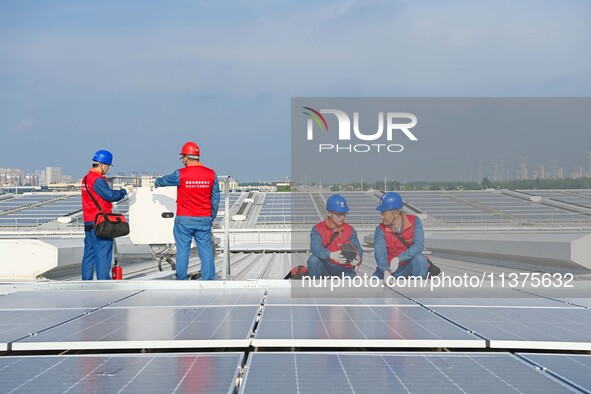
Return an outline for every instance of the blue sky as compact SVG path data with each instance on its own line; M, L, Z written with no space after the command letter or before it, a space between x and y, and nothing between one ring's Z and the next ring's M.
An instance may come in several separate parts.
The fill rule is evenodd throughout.
M62 167L64 173L82 177L95 150L110 149L115 155L116 172L146 171L166 174L179 166L178 151L184 142L191 139L201 145L203 162L222 174L230 174L243 181L281 179L290 174L290 97L336 97L587 97L591 91L591 3L587 1L264 1L237 2L163 1L0 1L0 130L2 134L0 167L23 168L29 171L50 165Z

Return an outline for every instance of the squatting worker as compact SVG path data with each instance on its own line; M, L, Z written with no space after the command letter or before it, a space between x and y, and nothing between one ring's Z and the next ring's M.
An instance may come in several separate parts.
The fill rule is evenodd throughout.
M210 242L210 237L213 221L217 215L218 206L220 198L220 191L216 173L211 169L202 165L200 161L200 150L197 144L193 142L188 142L183 145L180 154L184 167L168 175L156 179L154 187L177 186L177 209L174 227L174 236L177 250L176 261L176 280L183 280L187 279L189 256L192 239L195 239L201 264L201 280L214 280L215 274L214 257Z
M419 276L426 279L428 270L428 261L422 253L424 246L424 233L421 220L417 216L403 213L403 200L397 192L388 192L382 195L379 206L375 209L381 212L382 223L376 227L374 235L374 253L377 266L374 276L384 279L384 283L391 284L390 276L399 277Z
M120 190L112 190L107 183L105 176L112 165L113 157L112 153L106 150L97 150L92 159L92 167L82 181L81 188L83 213L85 229L84 250L82 265L82 280L92 280L95 269L97 280L109 280L112 257L113 239L97 237L93 227L95 218L99 211L92 197L93 197L105 213L112 213L112 203L121 200L128 194L133 193L134 185L129 185Z
M310 248L312 253L307 261L308 275L313 278L319 278L327 276L341 276L352 277L356 275L354 268L361 263L363 253L354 228L345 222L345 218L349 210L347 203L344 197L335 194L328 198L326 205L327 216L325 220L317 224L312 228L310 236ZM342 254L346 243L355 253L350 261Z

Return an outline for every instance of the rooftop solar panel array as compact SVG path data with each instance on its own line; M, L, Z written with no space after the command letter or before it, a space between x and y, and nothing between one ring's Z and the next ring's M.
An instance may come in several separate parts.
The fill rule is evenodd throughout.
M43 392L86 393L151 393L234 393L243 353L233 353L216 354L212 353L105 355L40 356L24 357L0 357L0 377L3 393L39 393Z
M250 332L256 317L258 306L188 307L172 307L161 308L105 308L63 323L58 327L50 328L11 344L14 350L102 349L183 348L195 348L248 347Z
M522 353L518 355L526 360L530 361L550 374L568 383L572 386L579 389L584 392L591 392L591 356L587 355L581 355L539 354Z
M292 193L292 223L314 224L323 219L319 214L313 202L311 195L308 193Z
M435 218L447 223L486 224L508 222L501 215L489 212L477 207L472 206L465 202L458 201L443 193L437 192L420 192L406 191L400 193L405 203L409 203L415 208Z
M239 393L348 393L489 393L493 394L510 392L523 393L573 393L573 389L559 380L534 368L533 366L510 354L490 353L461 353L457 354L441 353L393 353L389 352L369 353L307 353L301 352L285 353L253 353L247 362L245 375Z
M402 295L380 287L370 295L350 297L293 298L289 289L269 289L267 295L261 288L241 289L113 291L24 292L0 296L1 332L0 337L5 349L10 342L14 350L85 348L142 348L151 340L151 347L179 347L174 343L204 347L248 345L248 337L261 304L265 304L253 342L253 346L408 347L486 347L486 339L491 347L591 350L591 311L586 308L567 304L562 301L511 290L492 294L481 288L466 292L462 298L454 298L445 293L434 296L422 289L402 290Z
M0 297L0 313L3 322L0 337L4 349L27 350L151 348L202 347L234 347L247 346L264 295L261 289L228 290L179 290L172 292L153 290L126 293L88 292L83 297L81 292L31 293L16 294ZM339 303L320 304L312 299L286 299L284 291L271 289L268 296L270 301L263 311L253 343L257 347L281 346L378 347L486 347L483 339L434 314L422 306L411 304L402 296L389 305L383 301L391 299L378 292L378 297L368 298L359 297L341 299ZM590 312L580 307L564 313ZM559 341L573 339L565 337L555 339ZM49 305L61 306L58 310Z
M518 190L519 192L533 196L539 196L543 198L571 204L582 207L591 208L591 194L585 196L584 191L569 191L547 190Z
M591 311L574 308L547 308L475 307L434 307L433 309L441 315L489 339L491 347L498 348L539 349L552 349L591 350Z
M134 348L225 347L248 347L249 338L263 294L261 289L242 289L242 291L230 290L204 291L179 290L173 293L154 290L129 294L113 294L109 296L101 293L97 294L97 304L105 303L99 308L91 308L83 298L68 304L83 306L87 308L50 310L46 308L26 310L20 320L16 316L20 313L12 309L0 310L0 317L9 323L0 334L6 348L7 343L17 338L26 337L12 344L12 350L106 349ZM54 305L59 305L59 296L50 296L44 300L42 294L37 294L37 306L47 305L49 298ZM38 313L42 318L31 325L22 324L22 320L33 321ZM13 308L13 303L7 298L5 302ZM32 299L23 304L36 304ZM0 308L4 305L0 296Z
M281 223L291 223L292 193L282 193L276 194L266 193L263 205L258 217L258 223L262 224Z
M431 393L435 392L494 393L514 392L525 393L562 393L585 392L590 388L589 369L591 357L584 355L567 356L553 354L465 353L383 352L270 352L245 354L241 352L213 353L188 352L184 353L121 354L39 356L8 356L0 358L0 378L4 391L12 393L49 392L87 393L91 392L234 393L238 384L238 393L311 393L328 392L351 393ZM238 379L245 358L244 377Z
M484 340L466 332L419 306L392 306L330 305L324 306L290 305L288 306L267 306L263 312L259 329L253 341L254 346L265 347L281 346L336 347L405 347L409 348L422 347L462 347L471 348L484 347Z
M558 208L527 201L517 198L499 193L494 193L482 191L453 191L448 194L481 205L499 212L505 213L522 222L557 223L589 222L589 216L588 216Z
M54 199L56 196L51 196L45 199L35 202L34 204L42 204L24 208L14 212L8 212L4 215L0 215L0 226L36 226L54 220L59 217L74 213L82 209L80 195L76 196L71 196L55 201L44 202L48 199Z
M286 287L283 282L267 287L219 288L152 288L147 284L127 290L116 290L109 284L108 290L92 290L104 283L85 284L84 290L21 292L0 296L0 351L12 352L0 357L0 379L4 391L15 392L57 391L86 392L103 391L213 392L270 393L348 392L365 393L405 391L415 393L452 392L573 392L590 390L591 382L587 377L591 364L590 355L483 353L476 349L520 349L591 350L591 310L552 299L549 294L538 296L511 289L470 289L461 297L451 297L452 292L434 295L426 289L416 288L412 290L380 288L352 290L333 297ZM40 352L73 349L84 350L145 349L178 349L176 353L59 355L12 354L19 351ZM386 352L387 348L447 348L452 352ZM221 352L198 353L196 349L225 349ZM313 352L317 347L346 350ZM376 352L350 350L378 348ZM289 351L294 347L301 347L307 351Z
M20 197L11 198L0 201L0 212L5 212L11 210L28 206L51 200L57 198L64 196L62 195L42 195L33 194Z
M266 193L263 205L258 216L257 224L275 224L284 223L288 224L292 223L313 224L319 222L321 219L309 193L301 192L295 192L291 193Z
M547 224L552 223L569 224L590 223L590 216L538 203L531 202L499 193L493 193L486 191L402 191L401 194L406 204L414 209L442 222L452 224L492 225L503 224ZM334 193L322 193L294 192L292 193L259 193L263 204L250 211L246 224L250 226L258 225L297 224L313 225L323 219L326 200ZM41 195L21 197L29 204L42 204L37 206L12 212L6 211L2 214L1 209L12 209L17 206L21 208L24 201L15 205L14 199L0 201L0 226L11 227L19 227L36 226L82 210L79 195L71 196L61 200L43 203L48 198L57 197ZM378 201L376 192L340 192L347 200L350 210L346 221L355 225L376 225L379 221L379 214L375 211ZM567 191L536 191L539 195L583 207L591 207L591 190L586 197L586 190ZM128 215L129 201L125 199L114 205L114 212ZM231 212L237 211L235 204L244 193L229 193ZM218 212L224 208L224 199L220 198ZM215 222L220 223L224 217L219 214ZM531 194L535 191L522 191Z

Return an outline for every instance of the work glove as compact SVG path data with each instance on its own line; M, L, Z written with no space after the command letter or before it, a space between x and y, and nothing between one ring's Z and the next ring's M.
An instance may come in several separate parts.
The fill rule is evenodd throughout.
M135 187L134 186L130 184L131 185L126 185L124 188L127 192L128 195L130 195L134 193L135 189Z
M390 264L389 266L391 271L395 271L398 267L400 261L398 257L394 257L390 262Z
M384 285L387 287L393 287L394 285L394 279L392 276L392 275L389 270L385 270L384 273L383 282L384 280Z
M338 262L340 264L344 264L347 262L346 258L342 255L340 250L338 251L330 252L330 259L331 259Z

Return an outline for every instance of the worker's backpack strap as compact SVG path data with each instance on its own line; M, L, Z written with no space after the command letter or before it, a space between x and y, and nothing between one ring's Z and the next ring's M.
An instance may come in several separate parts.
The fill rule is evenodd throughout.
M340 233L341 232L335 231L332 236L328 243L324 245L324 248L327 249L332 243Z
M441 269L433 263L429 257L425 256L428 262L428 276L430 277L437 276L441 273ZM392 232L395 237L408 249L410 246L407 241L402 238L402 236L392 227Z

